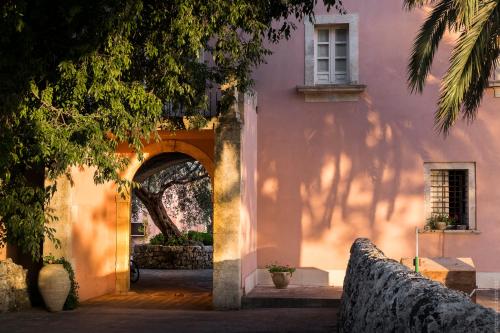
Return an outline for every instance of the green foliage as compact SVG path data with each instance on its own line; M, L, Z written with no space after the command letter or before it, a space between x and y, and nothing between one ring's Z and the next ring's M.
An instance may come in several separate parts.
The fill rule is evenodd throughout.
M189 240L191 240L195 241L202 242L204 245L209 246L213 245L213 237L210 233L204 232L199 232L191 230L189 231L188 231L186 235Z
M187 233L182 235L179 237L171 237L167 238L162 234L160 233L154 236L150 240L150 244L155 245L178 246L189 245L191 241L201 242L205 245L213 245L213 237L208 233L192 231L188 231Z
M187 236L183 235L182 235L178 237L171 237L167 238L162 233L156 235L150 239L150 244L153 245L175 246L179 246L188 245L188 240Z
M437 214L428 218L426 224L429 228L433 230L437 229L437 223L440 222L445 222L447 226L450 225L454 225L458 224L456 218L452 217L447 214Z
M279 265L278 263L274 263L266 266L266 267L270 273L281 272L288 272L291 274L293 274L294 273L296 269L295 268L288 265Z
M185 235L180 235L182 236L177 236L169 237L165 243L164 245L171 246L182 246L187 245L189 244L188 239Z
M164 225L165 229L169 227L166 222L158 219L161 217L166 218L166 216L149 212L147 203L142 202L141 200L151 200L156 207L162 205L173 216L168 216L168 219L181 220L186 229L193 228L201 225L210 230L213 212L211 183L208 174L200 162L191 159L176 164L159 171L146 178L141 184L141 188L133 192L132 201L132 219L138 221L140 217L148 214L156 225ZM144 196L140 197L138 191L142 192ZM137 172L140 174L141 170Z
M54 230L47 226L46 208L58 182L44 189L43 178L54 180L63 175L69 175L69 168L75 166L94 167L94 182L115 181L123 191L127 183L118 176L129 160L115 153L118 143L126 143L142 158L141 150L144 144L157 137L157 128L173 130L183 128L183 122L176 118L165 118L165 105L181 108L192 125L201 127L206 121L201 112L206 106L205 91L230 82L240 91L244 91L252 84L251 73L253 68L264 61L271 52L266 47L266 39L273 43L289 37L294 27L293 19L302 19L312 14L316 0L291 1L273 0L174 0L170 1L148 0L88 0L50 1L6 0L0 6L0 205L0 247L7 242L16 244L35 259L40 256L40 246L45 236L54 239ZM219 112L225 112L234 100L234 89L225 89L220 101ZM339 7L339 0L323 0L327 5ZM34 182L31 174L42 174L42 182ZM200 51L203 47L207 61L200 61Z
M422 26L415 40L408 68L409 76L409 86L413 92L422 92L427 77L430 71L435 54L444 34L447 29L460 34L450 59L450 65L442 80L438 106L435 116L435 127L442 132L447 133L460 116L471 122L475 117L483 95L492 72L499 66L500 48L500 0L474 0L466 1L444 0L437 1L425 0L405 0L405 6L409 9L419 8L423 6L432 5L433 9Z
M70 279L71 285L69 293L64 304L64 310L71 310L76 309L79 303L79 299L78 292L79 286L76 280L75 274L73 269L71 263L63 257L56 259L53 255L49 255L43 257L44 264L62 264L65 269L68 273Z
M167 207L174 211L178 212L179 217L182 217L182 221L187 228L194 228L201 225L209 230L212 223L213 212L212 193L211 181L206 172L207 171L203 169L203 173L207 176L195 181L176 185L166 190L161 202ZM165 178L161 177L161 181L165 182ZM202 167L199 162L194 162ZM177 200L173 200L175 196Z
M158 234L154 236L150 239L150 244L153 245L165 245L166 241L166 237L161 233Z

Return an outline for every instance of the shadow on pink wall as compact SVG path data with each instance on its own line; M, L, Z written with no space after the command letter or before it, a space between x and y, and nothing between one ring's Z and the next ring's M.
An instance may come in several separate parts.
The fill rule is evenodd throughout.
M320 103L305 103L303 96L296 94L295 86L304 83L303 32L301 24L292 39L273 48L276 52L256 73L256 88L259 92L258 266L262 268L270 262L277 261L300 267L309 266L325 269L345 269L350 246L356 237L368 237L389 256L396 258L414 255L414 227L424 225L423 161L475 161L477 165L477 223L482 235L446 235L441 241L433 235L422 235L421 256L472 256L481 271L500 271L500 264L494 257L492 249L500 252L498 216L493 207L500 199L500 189L489 181L495 177L500 166L500 142L493 132L500 126L500 117L492 112L498 108L498 100L493 100L489 90L476 120L470 128L460 122L446 139L433 131L433 114L438 96L438 79L447 67L446 58L451 46L445 43L441 48L424 95L410 95L406 85L406 63L412 39L422 19L420 14L403 14L399 6L364 3L351 10L360 13L360 79L367 89L358 102ZM369 15L374 20L362 20Z

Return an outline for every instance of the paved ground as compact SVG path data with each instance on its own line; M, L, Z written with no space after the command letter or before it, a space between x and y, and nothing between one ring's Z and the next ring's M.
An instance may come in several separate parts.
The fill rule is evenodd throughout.
M83 302L77 310L57 313L49 313L42 309L33 309L27 312L0 314L0 333L65 332L77 333L84 332L180 332L332 332L336 331L336 309L257 309L234 311L211 311L212 270L187 271L141 270L140 280L132 286L131 292L125 295L106 295Z
M342 287L325 287L321 286L313 287L304 287L293 285L289 285L287 289L277 289L272 286L257 286L246 296L251 297L282 298L298 298L321 299L340 299L342 294Z
M131 291L127 294L113 294L101 296L84 302L83 306L96 307L130 308L155 309L212 310L212 270L158 270L142 269L140 272L140 277L138 282L131 285Z
M176 310L139 309L125 308L91 307L84 306L74 311L69 311L52 314L42 310L32 310L28 312L0 314L0 332L11 333L18 333L48 332L52 333L67 332L75 333L86 332L104 332L108 333L121 332L145 332L149 333L160 332L202 332L256 332L335 332L336 314L332 309L259 309L224 312L216 311Z
M57 313L49 313L42 309L34 309L25 312L0 314L0 333L47 332L55 333L64 332L78 333L83 332L203 332L336 332L337 308L295 308L251 309L224 312L211 310L212 270L192 271L171 271L141 270L141 278L137 284L133 285L131 293L124 295L107 295L86 301L76 310ZM478 303L488 306L500 312L499 290L480 290L477 296ZM302 290L293 287L279 294L288 294L292 297L307 295L314 297L319 289L311 290L306 288ZM325 291L329 297L338 297L340 292L334 288ZM266 297L267 287L255 291ZM270 293L275 294L274 288Z

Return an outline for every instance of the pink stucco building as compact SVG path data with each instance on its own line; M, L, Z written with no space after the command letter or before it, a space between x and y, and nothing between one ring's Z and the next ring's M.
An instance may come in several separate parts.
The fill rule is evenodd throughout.
M400 1L352 1L346 3L348 15L339 16L318 7L316 23L299 24L291 40L272 47L274 54L255 73L258 107L257 265L260 269L274 260L299 267L298 281L309 284L342 284L350 247L356 237L369 237L388 255L396 259L415 256L415 227L423 228L429 215L447 212L469 226L468 230L425 233L420 235L420 256L472 257L477 267L477 282L480 287L500 287L500 220L496 209L500 198L500 191L496 181L500 164L500 145L495 133L500 124L500 98L494 98L494 89L487 89L476 120L470 127L460 121L446 139L433 131L433 118L439 91L439 79L448 66L448 59L455 36L445 35L423 95L411 95L407 86L407 65L413 40L427 14L425 10L409 13L402 10ZM257 284L267 282L267 274L258 274Z
M185 154L199 160L211 175L214 191L214 303L221 307L238 307L242 296L256 286L271 283L264 266L275 261L298 267L291 283L307 285L342 285L351 245L357 237L368 237L390 257L396 259L415 256L415 227L422 228L431 214L450 214L468 229L420 233L420 256L470 257L476 262L478 287L500 287L500 227L499 202L500 138L496 131L500 126L500 99L492 87L486 91L477 119L469 127L460 121L446 138L433 131L433 118L439 91L439 79L448 66L448 58L455 36L448 34L443 40L423 94L411 95L407 86L407 64L413 39L427 14L425 10L406 13L398 1L346 1L347 15L338 15L319 6L315 23L300 21L290 40L270 46L274 53L255 72L255 95L240 99L233 122L240 122L241 126L228 126L191 133L162 134L162 141L145 146L147 159L172 152ZM130 235L130 199L119 196L113 184L93 185L91 170L74 168L75 187L62 186L57 196L60 221L58 233L64 247L58 250L45 243L45 252L55 251L70 258L75 267L82 300L109 292L128 291L128 262ZM123 176L131 180L141 164L131 155L133 162Z

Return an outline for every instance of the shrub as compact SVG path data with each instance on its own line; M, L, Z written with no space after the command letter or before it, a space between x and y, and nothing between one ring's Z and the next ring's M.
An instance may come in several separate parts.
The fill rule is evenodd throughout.
M179 237L171 237L167 239L161 232L150 239L150 245L155 245L178 246L187 245L188 241L188 240L187 236L183 235Z
M165 245L166 241L165 236L161 233L158 234L154 236L150 239L150 244L153 245Z
M198 241L203 243L205 245L213 245L213 236L210 234L206 232L199 232L190 230L187 234L187 238L194 241Z
M165 245L170 246L180 246L187 245L188 243L188 238L184 235L182 235L178 237L171 237L166 241Z

